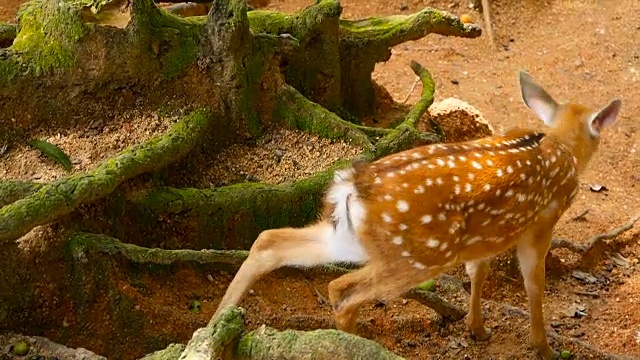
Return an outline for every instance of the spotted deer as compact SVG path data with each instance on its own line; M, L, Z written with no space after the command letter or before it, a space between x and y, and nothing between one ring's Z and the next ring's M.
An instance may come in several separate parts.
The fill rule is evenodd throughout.
M282 266L308 267L326 263L359 263L365 266L331 281L328 289L337 329L355 333L358 308L366 301L393 298L463 262L472 283L467 327L477 340L489 339L491 331L483 326L481 307L481 290L488 273L491 258L515 246L528 298L530 314L530 342L543 358L549 359L558 354L548 345L542 308L545 282L545 257L549 249L554 225L576 196L579 178L599 145L600 131L616 121L621 105L621 100L614 100L597 112L575 103L559 104L525 72L520 71L519 80L523 102L547 125L544 132L522 129L513 129L501 135L465 142L424 146L397 153L366 164L361 163L337 172L327 191L321 219L305 228L284 228L264 231L258 237L219 305L215 317L227 306L238 304L247 289L262 276Z

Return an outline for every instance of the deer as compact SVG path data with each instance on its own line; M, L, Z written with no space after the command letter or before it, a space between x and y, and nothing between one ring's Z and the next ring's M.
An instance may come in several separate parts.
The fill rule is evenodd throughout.
M490 339L491 331L483 325L481 295L492 258L515 247L528 300L530 344L542 359L551 359L559 355L548 343L542 308L545 284L545 257L549 251L554 227L575 198L579 188L579 179L599 146L601 131L617 122L622 100L616 99L596 111L576 103L558 103L524 71L519 70L519 82L522 101L544 123L543 132L525 128L513 128L500 134L463 142L419 146L368 162L354 161L349 167L336 171L326 191L319 219L305 227L272 229L260 233L220 302L213 319L229 306L236 306L250 287L265 274L285 266L305 268L330 263L354 263L362 266L330 282L328 286L328 296L337 329L356 335L357 312L363 303L379 299L390 300L463 262L472 283L466 325L471 337L479 341Z

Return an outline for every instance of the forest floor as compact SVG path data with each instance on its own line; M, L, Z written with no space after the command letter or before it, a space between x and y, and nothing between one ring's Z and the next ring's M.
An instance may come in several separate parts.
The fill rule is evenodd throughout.
M471 40L434 35L395 47L390 61L377 66L374 77L399 103L405 100L416 78L408 64L415 59L432 73L436 82L436 100L455 96L476 107L497 130L518 126L540 127L539 122L520 100L516 72L522 68L559 100L579 102L596 108L617 97L624 100L619 122L604 133L600 147L583 179L577 199L558 224L554 236L580 243L625 223L640 210L640 100L640 25L628 16L640 12L640 2L633 0L533 0L513 1L491 1L492 18L499 50L493 50L487 36ZM581 261L578 256L566 250L555 250L547 274L546 298L544 307L547 324L560 335L587 342L604 351L640 356L640 224L634 229L609 242L610 255L602 251L591 261ZM466 335L463 321L443 326L436 319L435 312L411 300L396 299L385 304L366 304L360 314L360 326L363 334L408 359L534 359L527 345L529 319L504 310L503 303L526 310L526 297L515 258L510 252L495 260L484 290L486 323L495 330L488 342L475 342ZM313 329L332 326L330 308L324 301L327 285L333 276L284 268L264 278L240 304L247 309L247 327L251 329L264 324L277 328ZM234 273L201 274L186 270L173 278L154 283L140 299L141 306L157 309L158 318L172 313L163 323L167 326L181 326L180 333L189 334L207 322ZM469 1L451 0L342 0L343 17L352 19L373 16L413 13L425 7L441 8L457 15L468 13L482 25L482 14L469 9ZM268 9L292 12L311 4L309 0L276 0ZM0 6L0 21L12 21L21 0L3 0ZM140 139L167 128L150 114L131 118L152 119L153 127L141 127ZM101 348L87 337L72 339L73 346L81 346L100 353ZM195 296L202 299L202 311L195 316L183 305ZM466 298L458 294L447 294L441 285L438 290L446 298L466 308ZM590 358L590 351L578 351L578 346L566 342L554 344L576 352L579 359ZM32 173L19 173L33 167L28 164L17 166L4 175L34 177ZM420 92L419 86L408 96L408 103L416 102ZM449 273L466 281L462 266ZM120 139L114 126L105 139ZM607 191L591 192L590 185L603 185ZM44 175L43 179L56 178L55 174ZM44 161L33 154L32 161ZM180 316L190 320L175 321ZM337 151L353 151L339 147ZM94 154L95 159L105 154Z

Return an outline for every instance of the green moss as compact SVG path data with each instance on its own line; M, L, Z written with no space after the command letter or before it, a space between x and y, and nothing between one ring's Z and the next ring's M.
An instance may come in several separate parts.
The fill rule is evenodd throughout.
M17 60L13 56L8 58L0 58L0 86L4 86L9 85L16 76L20 74L20 65Z
M261 327L244 335L239 342L234 358L255 360L280 359L336 360L357 359L401 360L403 358L387 350L377 342L333 329L309 331L301 331L293 330L279 331L266 327Z
M6 44L10 45L13 41L15 38L17 34L17 26L12 24L8 24L0 22L0 47L6 47L7 45Z
M161 60L164 76L170 79L179 76L182 72L195 63L199 52L199 43L203 35L204 25L204 21L194 21L190 19L185 19L160 9L152 12L153 16L151 22L152 34L159 42L164 50L161 54Z
M166 348L147 355L139 360L177 360L185 349L185 345L181 344L170 344Z
M279 34L291 32L292 25L297 21L298 15L285 14L280 12L267 10L255 10L257 11L252 11L247 14L251 30L258 32L264 32L277 35Z
M318 104L309 100L292 87L286 85L281 88L274 111L274 118L284 121L288 126L310 132L324 138L335 139L348 139L358 145L363 146L366 150L370 150L372 146L370 139L354 125L345 121L335 114Z
M14 53L19 53L20 61L26 66L28 70L36 75L40 75L50 70L60 68L70 68L76 65L76 59L73 45L81 39L86 30L85 26L82 22L79 9L63 1L49 0L33 0L22 5L18 13L20 25L18 34L13 44L10 48Z

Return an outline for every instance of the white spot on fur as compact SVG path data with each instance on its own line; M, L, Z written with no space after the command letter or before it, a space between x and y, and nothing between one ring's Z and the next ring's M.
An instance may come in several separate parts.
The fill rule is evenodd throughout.
M503 171L502 169L498 169L496 173L497 176L499 177L503 176Z
M440 243L437 239L433 238L430 238L427 242L427 246L431 248L439 247Z
M443 212L442 212L438 215L438 219L441 221L447 220L446 219L446 214Z
M454 182L458 182L459 181L459 177L455 175L452 177L452 178Z
M432 186L433 183L432 179L429 178L425 180L427 181L425 182L427 186Z
M409 209L409 205L406 201L402 200L399 200L396 204L396 206L397 210L403 213L408 211Z
M421 185L419 185L414 191L414 193L419 194L423 193L425 192L425 188Z
M442 185L444 184L444 180L443 182L442 178L438 177L436 180L436 182L438 185Z
M406 251L402 251L401 254L401 256L406 257L407 257L411 256L410 252Z
M482 169L482 166L480 165L481 164L475 161L473 161L472 164L473 167L477 169Z
M399 246L400 245L403 243L403 238L400 236L395 236L394 238L393 236L392 243Z
M472 188L471 184L469 183L468 182L465 186L465 191L467 192L471 192Z
M426 268L423 264L419 262L416 262L412 265L416 268L420 270L424 270Z
M382 218L385 223L390 223L392 222L392 218L389 214L385 213L382 213Z
M491 185L487 183L483 186L484 191L489 191L491 189Z
M400 224L399 227L400 230L403 231L407 229L408 228L406 224Z
M480 236L477 236L473 237L468 240L467 241L467 245L471 245L477 242L482 240L482 237Z
M430 215L425 215L421 217L421 223L423 224L427 224L431 222L432 220L432 216Z

